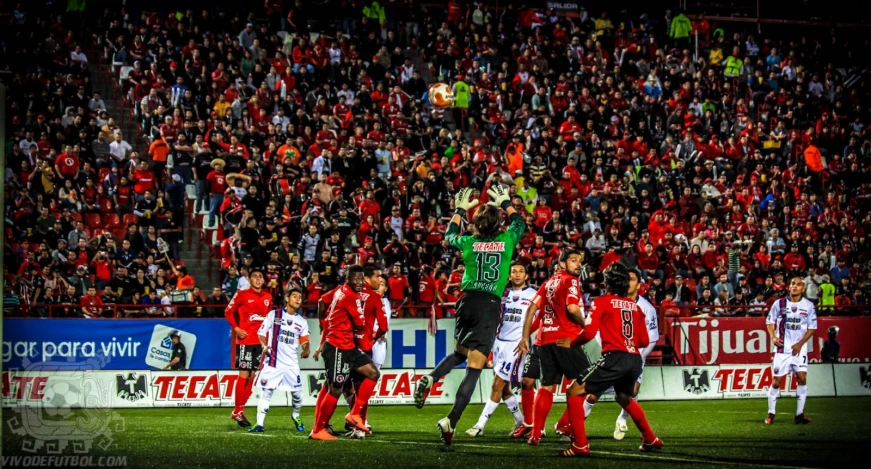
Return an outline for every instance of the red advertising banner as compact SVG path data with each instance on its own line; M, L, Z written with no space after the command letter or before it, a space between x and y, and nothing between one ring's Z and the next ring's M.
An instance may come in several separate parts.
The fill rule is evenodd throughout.
M739 364L765 363L773 359L773 344L768 335L764 317L758 318L667 318L663 321L664 333L674 347L675 361L680 364L689 365ZM808 343L810 363L820 362L820 352L826 340L828 327L838 326L840 331L837 339L840 343L839 361L849 363L862 363L871 361L871 343L868 339L871 335L871 317L819 317L815 337Z

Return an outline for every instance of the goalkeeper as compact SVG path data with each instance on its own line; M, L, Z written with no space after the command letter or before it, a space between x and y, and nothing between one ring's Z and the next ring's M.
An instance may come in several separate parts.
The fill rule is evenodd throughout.
M475 211L471 224L472 235L460 235L460 224L464 215L478 204L469 188L461 189L455 196L455 212L447 229L446 240L450 245L460 250L465 268L461 288L464 293L457 303L455 334L456 344L454 353L444 358L431 373L422 377L417 384L414 395L416 407L422 408L432 386L455 367L467 361L466 374L458 388L453 408L447 417L440 420L438 426L446 447L450 446L455 427L470 400L494 342L501 315L501 298L509 278L510 267L515 248L526 227L521 215L512 207L507 188L496 183L488 189L489 202ZM507 230L503 229L502 210L507 213L510 224Z

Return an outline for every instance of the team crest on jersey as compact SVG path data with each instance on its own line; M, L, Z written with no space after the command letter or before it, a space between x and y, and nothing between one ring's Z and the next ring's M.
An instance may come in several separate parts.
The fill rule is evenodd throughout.
M261 379L261 384L262 386L266 386L268 384L268 380L266 379Z
M513 302L515 302L519 301L520 297L518 296L513 296L512 299Z
M796 306L793 306L792 305L791 310L794 314L797 310L797 307Z

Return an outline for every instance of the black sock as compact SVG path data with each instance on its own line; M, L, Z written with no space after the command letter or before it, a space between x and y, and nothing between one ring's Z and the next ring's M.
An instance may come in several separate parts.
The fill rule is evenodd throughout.
M478 369L466 368L466 374L458 388L455 401L451 411L448 416L452 427L455 427L465 409L469 403L474 392L482 370Z
M465 362L467 357L455 351L454 353L446 356L429 375L433 378L435 383L457 366Z

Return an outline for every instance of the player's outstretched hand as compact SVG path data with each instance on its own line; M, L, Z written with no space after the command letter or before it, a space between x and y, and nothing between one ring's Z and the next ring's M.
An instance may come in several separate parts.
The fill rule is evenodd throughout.
M500 184L493 184L488 190L489 201L488 204L496 206L505 209L510 205L510 196L507 189Z
M455 196L455 207L463 211L467 211L471 209L477 205L479 201L473 197L473 191L469 188L464 188L459 190Z
M515 356L516 356L520 357L529 352L529 341L527 340L521 340L518 344L518 345L515 349Z

